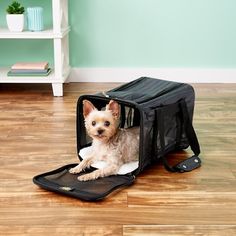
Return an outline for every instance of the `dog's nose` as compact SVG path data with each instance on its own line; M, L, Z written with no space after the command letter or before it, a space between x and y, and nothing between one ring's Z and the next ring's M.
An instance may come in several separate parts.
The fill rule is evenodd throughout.
M97 131L100 136L104 131L103 129L98 129Z

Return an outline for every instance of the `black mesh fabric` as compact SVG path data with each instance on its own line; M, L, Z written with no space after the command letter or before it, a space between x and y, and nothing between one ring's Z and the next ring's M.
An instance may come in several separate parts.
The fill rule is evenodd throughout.
M91 181L81 182L83 181L78 181L77 176L93 171L94 169L87 170L80 174L71 174L68 172L70 168L74 167L77 164L70 164L50 172L34 177L34 183L37 184L46 189L50 189L51 191L58 192L78 198L83 200L92 201L99 200L103 198L116 189L127 186L133 183L134 179L133 175L110 176Z

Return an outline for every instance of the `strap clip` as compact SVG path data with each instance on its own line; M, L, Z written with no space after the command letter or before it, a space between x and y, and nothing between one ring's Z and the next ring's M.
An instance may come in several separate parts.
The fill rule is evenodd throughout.
M201 161L199 157L195 155L193 155L193 156L179 163L175 166L174 165L174 169L178 172L182 173L184 172L188 172L193 170L201 166Z

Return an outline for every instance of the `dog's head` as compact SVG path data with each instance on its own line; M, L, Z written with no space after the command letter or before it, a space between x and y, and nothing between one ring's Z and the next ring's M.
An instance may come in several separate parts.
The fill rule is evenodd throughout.
M116 101L112 100L106 106L106 110L102 111L97 110L91 102L87 100L83 100L83 113L85 120L85 126L87 130L88 135L94 139L95 139L106 142L112 137L116 134L118 127L119 123L120 111L120 107L118 103Z

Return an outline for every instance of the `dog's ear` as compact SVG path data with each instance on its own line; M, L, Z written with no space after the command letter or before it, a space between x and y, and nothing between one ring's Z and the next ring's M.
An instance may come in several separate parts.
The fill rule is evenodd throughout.
M91 102L87 100L83 100L83 114L85 119L93 110L97 110Z
M114 100L110 100L109 104L106 106L106 110L110 110L111 111L113 116L118 119L120 115L120 108L119 104L115 101Z

